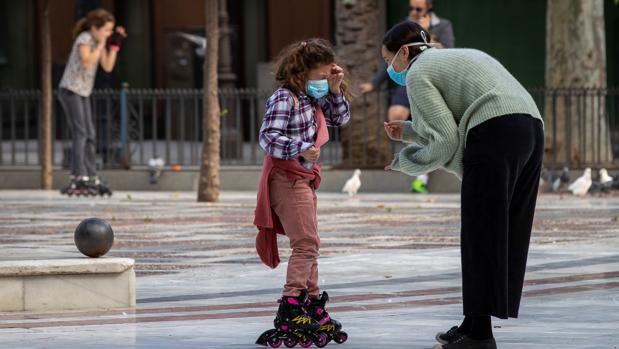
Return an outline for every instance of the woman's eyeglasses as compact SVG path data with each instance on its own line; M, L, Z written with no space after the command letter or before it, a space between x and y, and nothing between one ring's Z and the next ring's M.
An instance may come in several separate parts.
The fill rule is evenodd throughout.
M412 12L424 12L425 10L424 8L418 7L411 7L413 6L409 7L409 10Z

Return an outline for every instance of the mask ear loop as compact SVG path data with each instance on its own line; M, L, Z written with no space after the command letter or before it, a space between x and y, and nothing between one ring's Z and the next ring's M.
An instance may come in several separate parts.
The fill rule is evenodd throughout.
M422 52L429 48L433 47L434 45L432 44L427 42L427 37L425 31L421 31L420 34L422 38L424 43L423 44L415 45L415 43L411 44L409 44L409 47L414 46L420 46L420 49ZM409 63L406 69L408 70L412 65L418 58L419 58L420 54L419 52Z

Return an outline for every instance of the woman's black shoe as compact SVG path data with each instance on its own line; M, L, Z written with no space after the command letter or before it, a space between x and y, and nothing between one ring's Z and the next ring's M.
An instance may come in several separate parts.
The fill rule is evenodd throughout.
M463 335L457 340L451 343L437 345L432 349L497 349L496 343L494 338L487 339L483 340L476 340L472 339L465 335Z
M460 338L466 334L460 332L458 326L453 326L452 328L445 332L440 332L436 334L435 338L439 343L444 344L452 343Z

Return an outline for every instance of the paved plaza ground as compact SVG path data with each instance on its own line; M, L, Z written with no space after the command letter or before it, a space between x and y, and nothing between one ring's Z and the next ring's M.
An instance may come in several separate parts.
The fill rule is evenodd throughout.
M219 204L200 204L195 202L195 192L118 192L111 198L66 198L54 192L28 191L0 191L0 260L82 258L73 243L73 230L82 219L95 216L108 220L115 230L115 244L108 256L135 258L137 274L137 306L136 310L0 314L0 348L20 349L33 348L93 349L98 348L256 348L255 338L271 326L286 267L288 253L286 239L279 239L283 262L277 270L270 270L259 262L254 249L255 229L252 225L255 194L250 192L224 192ZM341 321L349 335L349 341L342 345L331 343L326 348L432 348L436 331L447 329L461 320L459 234L459 199L458 195L363 194L354 200L339 194L319 193L319 221L321 237L320 281L333 298L330 308L333 317ZM494 320L494 331L500 349L619 348L619 197L560 198L554 195L540 196L534 228L521 315L517 320Z

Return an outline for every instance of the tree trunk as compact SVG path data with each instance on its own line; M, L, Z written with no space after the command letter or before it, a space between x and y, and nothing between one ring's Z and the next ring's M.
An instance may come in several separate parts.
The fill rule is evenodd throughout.
M218 65L219 32L218 23L218 0L205 0L205 5L206 35L207 41L206 56L204 64L204 85L203 112L203 142L202 159L199 182L198 197L198 202L217 202L219 199L219 192L220 180L219 176L220 164L220 112L218 96L218 75L217 71Z
M612 162L612 154L605 97L606 78L606 48L603 0L547 0L546 86L548 90L545 103L546 137L546 163L559 166L579 167L601 165Z
M52 132L51 128L52 106L51 58L51 45L49 15L49 0L39 0L38 4L39 12L40 44L40 52L41 96L39 155L41 167L41 188L45 190L52 190Z
M336 43L339 59L349 78L354 78L351 82L353 86L357 86L360 82L370 81L378 68L382 34L378 19L380 15L379 0L358 0L354 1L336 1ZM385 93L373 92L354 99L351 103L352 118L350 124L342 130L343 160L342 167L368 167L381 168L392 160L391 145L384 131L383 124L385 120L386 98Z

